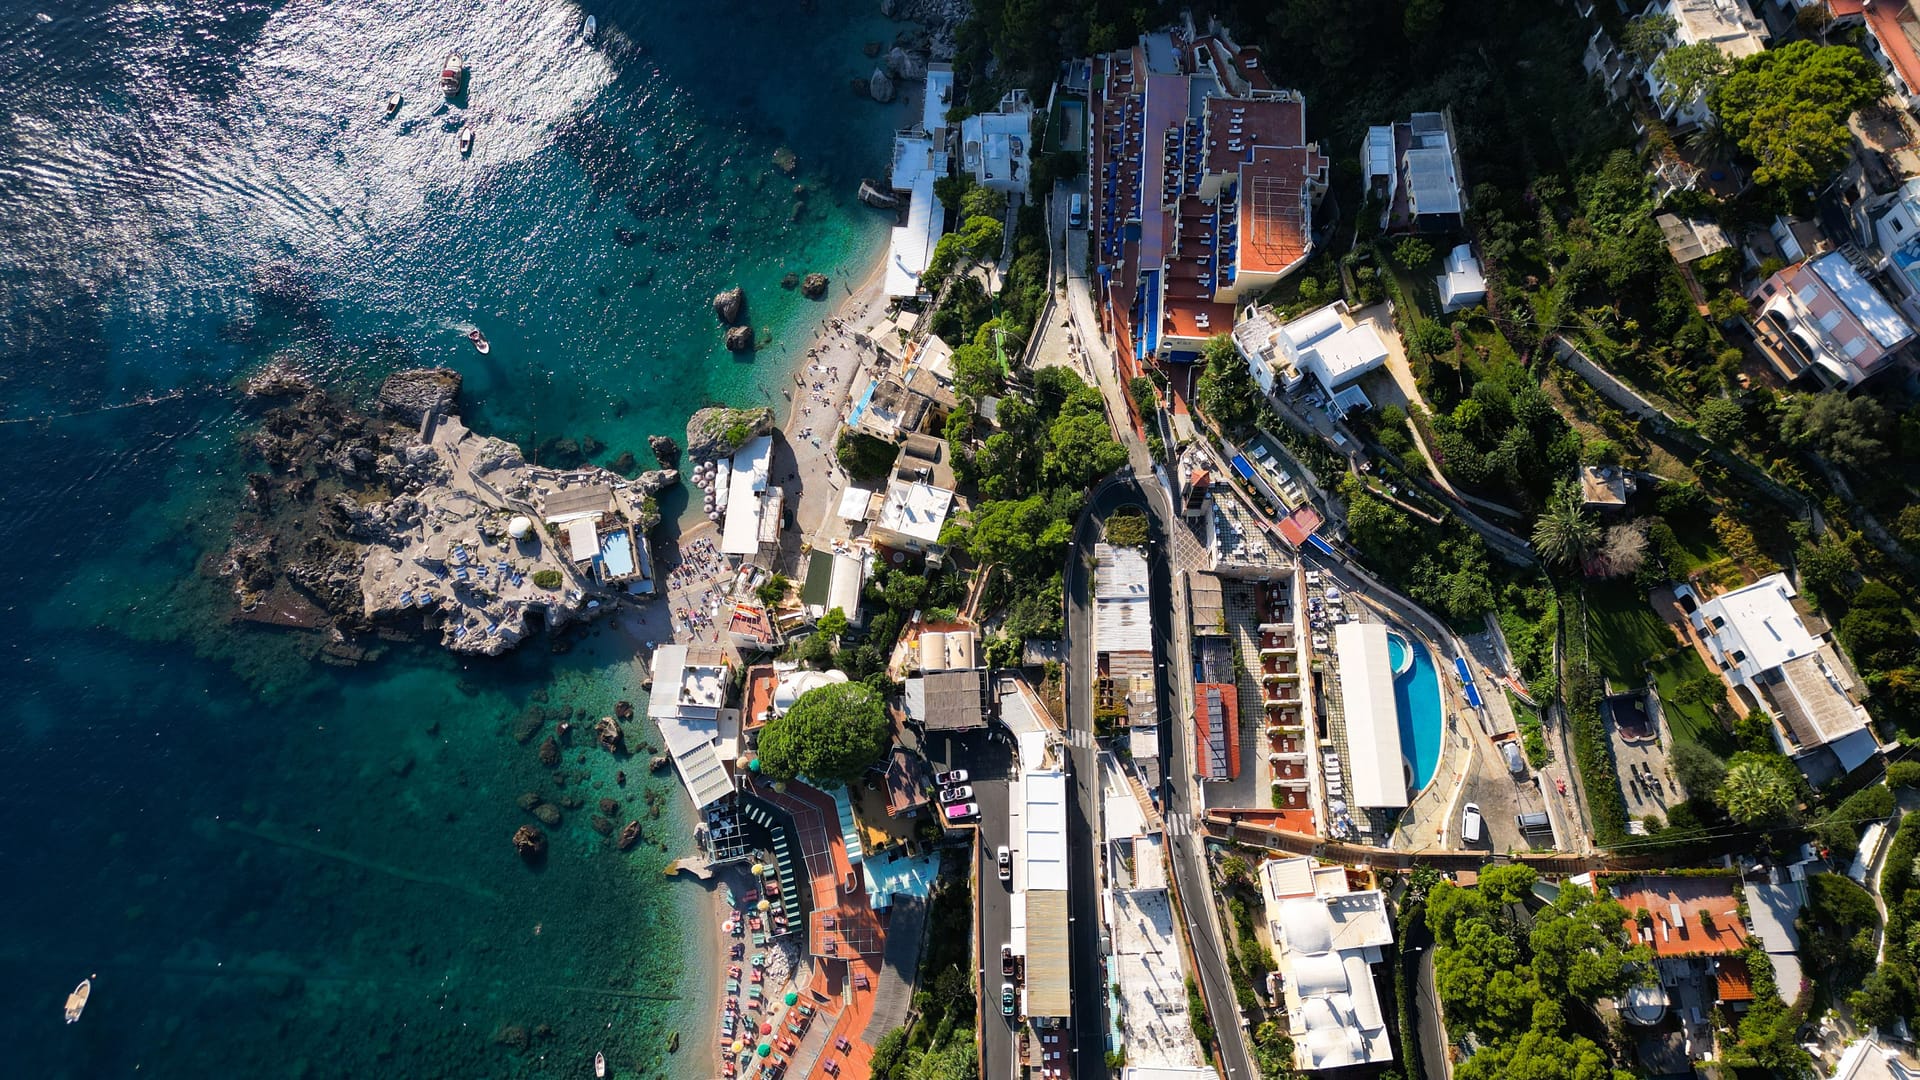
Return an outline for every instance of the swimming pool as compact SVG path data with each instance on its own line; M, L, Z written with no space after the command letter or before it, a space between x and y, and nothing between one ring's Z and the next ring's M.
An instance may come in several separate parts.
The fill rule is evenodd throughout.
M1431 781L1440 753L1444 729L1444 715L1437 673L1425 646L1417 641L1409 641L1397 633L1388 633L1390 661L1395 672L1394 689L1403 758L1411 766L1414 792L1421 791ZM1406 654L1410 647L1412 654L1411 668L1407 671Z

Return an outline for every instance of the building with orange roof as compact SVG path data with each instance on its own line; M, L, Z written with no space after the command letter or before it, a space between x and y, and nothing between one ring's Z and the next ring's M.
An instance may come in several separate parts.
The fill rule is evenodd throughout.
M1828 7L1836 22L1859 20L1869 32L1863 45L1887 73L1889 83L1908 108L1920 107L1920 48L1915 47L1920 38L1920 14L1915 13L1911 0L1828 0Z
M1092 219L1103 324L1118 340L1131 372L1148 360L1190 362L1207 339L1231 330L1235 307L1300 267L1313 251L1312 213L1326 189L1329 160L1305 137L1304 100L1296 91L1276 89L1259 65L1259 55L1216 32L1191 41L1177 31L1144 35L1133 48L1096 58L1097 90L1092 96Z
M1610 894L1627 910L1625 928L1631 939L1649 947L1657 958L1724 956L1742 951L1750 938L1739 911L1738 880L1724 876L1648 875L1608 879L1605 884Z

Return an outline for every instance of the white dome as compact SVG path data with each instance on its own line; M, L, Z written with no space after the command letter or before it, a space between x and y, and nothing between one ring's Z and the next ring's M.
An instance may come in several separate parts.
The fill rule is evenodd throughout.
M510 521L508 527L509 535L516 540L523 540L532 532L533 526L531 519L523 515L516 515Z
M820 671L798 670L784 674L777 684L774 695L774 707L777 712L784 713L805 693L815 688L849 681L846 673L838 670Z

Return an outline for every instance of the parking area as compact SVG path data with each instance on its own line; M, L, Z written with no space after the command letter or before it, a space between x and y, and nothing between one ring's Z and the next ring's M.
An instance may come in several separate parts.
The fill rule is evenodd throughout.
M1686 798L1672 775L1658 717L1659 702L1649 691L1635 691L1610 695L1604 699L1602 713L1615 758L1617 777L1631 820L1638 822L1649 814L1659 815L1664 822L1670 806Z

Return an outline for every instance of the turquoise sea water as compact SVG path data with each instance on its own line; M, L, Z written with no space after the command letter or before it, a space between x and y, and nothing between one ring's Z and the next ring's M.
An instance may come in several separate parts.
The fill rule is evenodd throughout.
M1403 756L1412 768L1414 792L1422 791L1431 780L1438 761L1444 735L1444 714L1437 677L1427 646L1418 642L1411 642L1413 657L1410 671L1395 676L1394 689ZM1406 643L1399 634L1389 634L1389 652L1392 666L1397 673L1404 662Z
M583 1076L600 1048L620 1075L699 1075L697 1042L669 1060L663 1032L707 1023L692 887L663 881L658 848L618 856L586 823L600 797L644 819L643 788L665 794L666 815L648 826L678 853L689 847L679 786L630 761L623 791L609 755L574 748L550 771L510 733L528 710L594 717L639 694L631 644L603 628L562 656L536 645L498 661L463 662L405 645L356 670L315 664L313 640L229 621L226 592L208 574L244 475L234 444L251 420L230 386L268 358L290 359L347 393L366 394L394 366L441 362L464 371L469 422L527 445L585 435L647 461L646 435L679 434L695 406L769 401L826 308L778 287L787 271L857 278L875 257L887 224L852 200L860 176L879 174L907 108L855 100L847 84L872 68L861 47L900 30L852 0L710 6L681 0L583 6L555 1L42 3L0 0L0 69L10 96L0 138L0 577L0 779L11 807L0 835L0 903L10 931L0 943L0 1075ZM527 790L586 803L555 830L545 869L523 868L508 844ZM745 360L724 353L707 298L737 281L773 343ZM431 83L450 49L471 57L469 94L450 108ZM95 974L93 1000L79 1025L59 1023L64 994ZM600 48L583 47L575 31L587 11L599 17ZM478 132L472 158L458 157L453 133L464 121ZM459 333L481 325L494 349L478 357ZM791 177L772 163L782 145L799 160ZM389 120L380 103L397 88L406 104ZM525 1030L526 1050L496 1040Z

